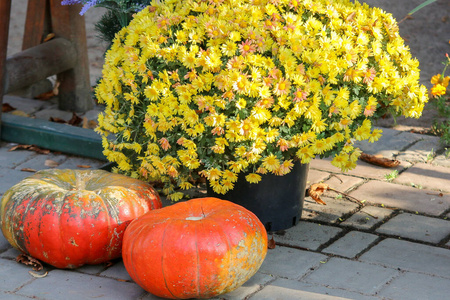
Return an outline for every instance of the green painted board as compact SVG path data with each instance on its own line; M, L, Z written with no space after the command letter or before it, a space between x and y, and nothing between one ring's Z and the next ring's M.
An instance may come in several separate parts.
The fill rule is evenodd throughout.
M93 158L106 161L106 159L102 152L103 150L101 140L101 136L92 130L43 120L30 118L3 113L1 117L1 139L4 141L22 144L36 145L36 146L54 151L58 151L69 154L73 154L85 157Z

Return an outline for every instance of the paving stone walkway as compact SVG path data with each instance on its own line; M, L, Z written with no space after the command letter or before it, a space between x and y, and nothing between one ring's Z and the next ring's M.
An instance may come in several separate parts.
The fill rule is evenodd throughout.
M298 225L287 230L269 234L277 243L276 248L270 250L260 270L240 288L216 299L446 299L450 293L450 171L445 150L434 137L402 132L384 128L384 135L375 147L359 145L365 152L405 160L396 168L397 176L388 176L395 170L378 167L361 161L356 169L344 174L330 164L329 160L314 160L310 165L308 184L323 182L331 187L352 197L340 196L330 190L321 197L328 205L319 205L308 196L305 201L302 219ZM11 247L4 237L0 234L0 299L88 299L92 298L109 299L158 299L135 284L127 273L121 260L114 261L110 264L84 266L75 270L60 270L45 266L48 275L40 279L29 275L30 268L14 261L19 252ZM0 194L30 174L21 170L25 168L46 169L46 160L57 162L56 168L76 168L81 165L99 168L106 162L58 153L40 154L25 150L8 151L14 145L3 142L0 148ZM422 141L427 141L428 151L413 147Z

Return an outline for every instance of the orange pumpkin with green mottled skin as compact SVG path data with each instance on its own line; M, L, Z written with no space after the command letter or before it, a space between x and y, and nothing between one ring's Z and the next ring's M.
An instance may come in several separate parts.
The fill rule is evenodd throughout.
M132 279L147 291L157 296L175 299L202 298L208 298L232 291L240 286L256 273L265 258L267 251L267 234L263 225L254 214L243 207L227 201L214 198L200 198L180 203L147 213L131 222L124 235L122 255L125 266Z
M162 204L158 193L147 183L121 175L99 170L63 170L53 169L40 171L16 184L3 195L0 208L0 223L3 234L12 246L24 253L58 268L76 268L86 264L96 264L120 257L122 244L123 233L130 222L137 217L153 209L161 208Z

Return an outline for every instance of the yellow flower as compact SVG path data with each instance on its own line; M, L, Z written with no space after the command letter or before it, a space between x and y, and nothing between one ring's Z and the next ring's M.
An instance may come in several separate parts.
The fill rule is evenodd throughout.
M261 177L261 176L255 173L251 173L245 176L246 180L250 183L256 183L260 182L262 178Z
M273 171L277 170L280 166L280 162L278 158L273 154L270 154L270 155L263 159L263 161L262 166L269 171L273 172Z

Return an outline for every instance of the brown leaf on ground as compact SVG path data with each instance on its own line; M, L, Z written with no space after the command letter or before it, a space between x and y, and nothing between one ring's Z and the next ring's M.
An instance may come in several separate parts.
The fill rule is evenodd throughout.
M17 108L12 107L9 103L3 103L2 106L2 112L10 112L16 109Z
M328 184L322 183L315 183L317 184L312 184L310 188L309 189L309 196L319 204L326 205L326 201L325 203L320 197L329 187Z
M273 235L272 237L269 241L268 239L268 249L274 249L276 246L276 242L274 240Z
M26 172L38 172L34 169L30 168L23 168L19 171Z
M23 150L35 151L36 153L41 154L49 154L50 152L50 150L40 148L34 145L30 145L20 144L10 148L8 151Z
M84 168L88 169L89 168L93 168L89 165L77 165L78 168Z
M28 255L24 254L21 254L16 257L16 262L21 263L28 266L32 266L33 270L35 271L39 271L43 269L43 267L42 263L38 260Z
M360 157L360 159L368 163L379 166L387 168L392 168L397 166L401 163L398 160L394 160L386 158L368 154L364 153L362 153Z
M72 117L68 122L68 124L75 126L79 125L82 121L83 119L78 116L74 111Z
M50 92L45 92L34 97L35 99L42 100L48 100L56 96L54 92L52 91L48 91Z
M10 112L10 114L18 116L29 117L29 113L28 115L26 112L19 110L16 109L16 110Z
M52 168L54 168L60 165L59 164L59 163L53 160L49 159L47 159L44 164L45 164L45 166Z
M56 117L50 117L49 120L51 122L59 123L64 124L68 122L63 119Z

